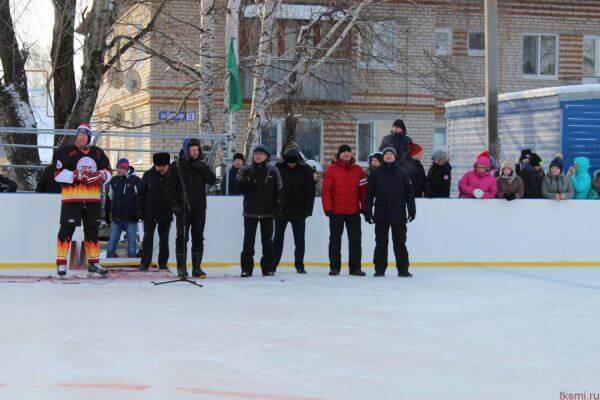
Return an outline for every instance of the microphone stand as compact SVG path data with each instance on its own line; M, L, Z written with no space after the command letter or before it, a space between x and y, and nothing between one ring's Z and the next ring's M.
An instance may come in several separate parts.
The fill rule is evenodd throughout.
M186 256L186 261L187 259L188 230L187 227L187 212L191 212L191 206L190 206L186 188L181 171L179 160L180 159L176 158L174 163L176 167L182 190L182 196L184 204L186 208L181 214L182 220L184 240L183 251ZM151 282L155 286L179 282L187 282L196 286L202 287L204 286L193 280L187 279L187 271L186 272L186 276L179 277L178 279L166 281L158 282ZM187 264L185 269L187 270Z

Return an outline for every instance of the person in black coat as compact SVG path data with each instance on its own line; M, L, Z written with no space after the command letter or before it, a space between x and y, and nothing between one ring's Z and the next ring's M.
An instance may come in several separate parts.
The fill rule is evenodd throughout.
M17 184L13 181L10 179L6 177L1 173L0 174L0 193L16 192L17 190Z
M383 150L384 164L369 177L364 212L365 221L371 224L375 222L376 245L374 253L375 277L385 276L388 260L388 236L391 227L393 245L399 277L411 277L412 275L409 271L409 257L406 245L407 222L412 222L416 216L416 209L415 200L409 176L405 170L396 163L396 151L392 146ZM376 210L373 215L373 206Z
M129 165L129 160L122 158L117 161L117 175L110 180L106 187L107 193L105 200L105 221L110 227L109 241L107 247L107 258L117 257L116 248L122 232L125 231L127 235L128 247L128 258L135 258L137 255L137 227L138 223L137 200L141 179L134 174L134 168Z
M207 205L205 185L215 185L216 177L208 165L204 162L199 140L194 138L188 138L183 141L183 145L179 155L179 160L171 164L167 177L167 185L169 196L176 219L177 234L176 241L176 255L178 276L183 279L187 277L187 242L190 229L192 236L192 276L205 279L206 275L201 268L204 246L204 231Z
M520 156L518 161L519 161L515 166L515 173L521 178L526 167L529 163L531 159L533 153L531 149L523 149Z
M525 189L524 198L535 199L540 199L544 198L542 192L542 185L545 174L542 168L542 160L536 153L532 153L529 161L521 172L521 177L523 181Z
M282 161L278 162L276 166L280 173L283 185L283 206L281 214L276 216L275 223L275 230L273 242L274 251L273 272L275 272L281 258L283 248L285 231L287 224L291 223L294 238L295 250L295 267L298 273L305 274L304 260L305 246L305 221L307 217L312 215L315 195L315 183L311 167L304 163L297 149L291 148L284 153Z
M271 154L264 146L258 146L253 151L252 162L241 169L236 178L244 196L243 202L244 210L244 235L243 248L241 254L241 277L248 277L252 276L254 266L255 240L257 227L260 222L262 249L263 253L260 263L263 276L273 276L273 224L275 215L281 211L283 199L281 175L276 167L267 165Z
M408 152L399 162L400 166L406 169L410 178L414 193L414 197L420 198L425 196L430 191L428 179L421 161L423 156L423 149L419 144L410 143L408 146Z
M242 195L241 191L236 180L236 176L240 169L244 166L245 162L244 156L240 153L236 153L233 157L232 165L228 172L228 179L225 177L222 178L220 185L220 191L222 195ZM229 183L229 191L227 194L226 185L227 180Z
M442 150L438 150L432 154L432 164L428 172L427 178L429 185L429 191L426 195L431 198L450 198L451 178L451 170L452 168L449 162L448 156L446 152Z
M54 177L56 173L57 152L54 152L51 163L43 170L38 180L36 187L35 192L40 193L61 193L62 191L61 185L55 181Z
M159 270L169 271L168 265L169 251L169 236L172 220L173 211L167 190L167 177L170 161L170 157L169 153L155 153L153 157L154 166L143 174L138 197L138 218L143 221L144 227L144 236L142 246L142 257L140 270L147 271L152 261L155 229L158 228L159 242L159 249L158 264Z
M394 147L398 156L397 155L397 159L400 159L404 157L408 151L408 145L412 143L412 139L407 135L407 130L404 121L401 119L397 119L393 124L392 129L390 134L385 136L382 140L380 146L379 151L381 151L385 148L390 147Z

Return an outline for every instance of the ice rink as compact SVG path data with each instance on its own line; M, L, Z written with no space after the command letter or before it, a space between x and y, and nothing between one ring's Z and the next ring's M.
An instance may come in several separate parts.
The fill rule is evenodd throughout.
M328 277L326 268L308 268L308 275L298 275L289 268L280 269L277 277L238 279L239 268L208 268L204 289L183 283L154 287L145 279L93 280L103 284L9 283L6 275L49 275L53 270L3 270L0 285L0 399L250 399L255 400L478 399L559 399L560 392L600 392L600 268L478 268L416 268L414 279L400 279L391 268L386 278L374 279L370 268L367 277L349 277L345 268L341 277Z

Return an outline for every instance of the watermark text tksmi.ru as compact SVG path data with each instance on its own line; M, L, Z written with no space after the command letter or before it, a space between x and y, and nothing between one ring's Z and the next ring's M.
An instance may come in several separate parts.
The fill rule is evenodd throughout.
M560 400L600 400L600 393L578 392L579 393L569 392L560 392Z

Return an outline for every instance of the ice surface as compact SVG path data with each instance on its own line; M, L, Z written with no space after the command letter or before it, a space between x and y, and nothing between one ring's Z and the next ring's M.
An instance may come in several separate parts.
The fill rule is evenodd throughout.
M370 269L367 277L327 276L326 268L308 268L308 275L302 277L286 267L274 278L237 279L239 268L210 268L204 289L183 283L154 287L147 282L115 281L106 285L34 283L0 283L0 399L257 399L261 400L368 399L558 399L560 391L599 392L600 268L416 268L414 279L397 279L392 268L385 279L374 279ZM18 271L0 273L46 275L53 271Z

